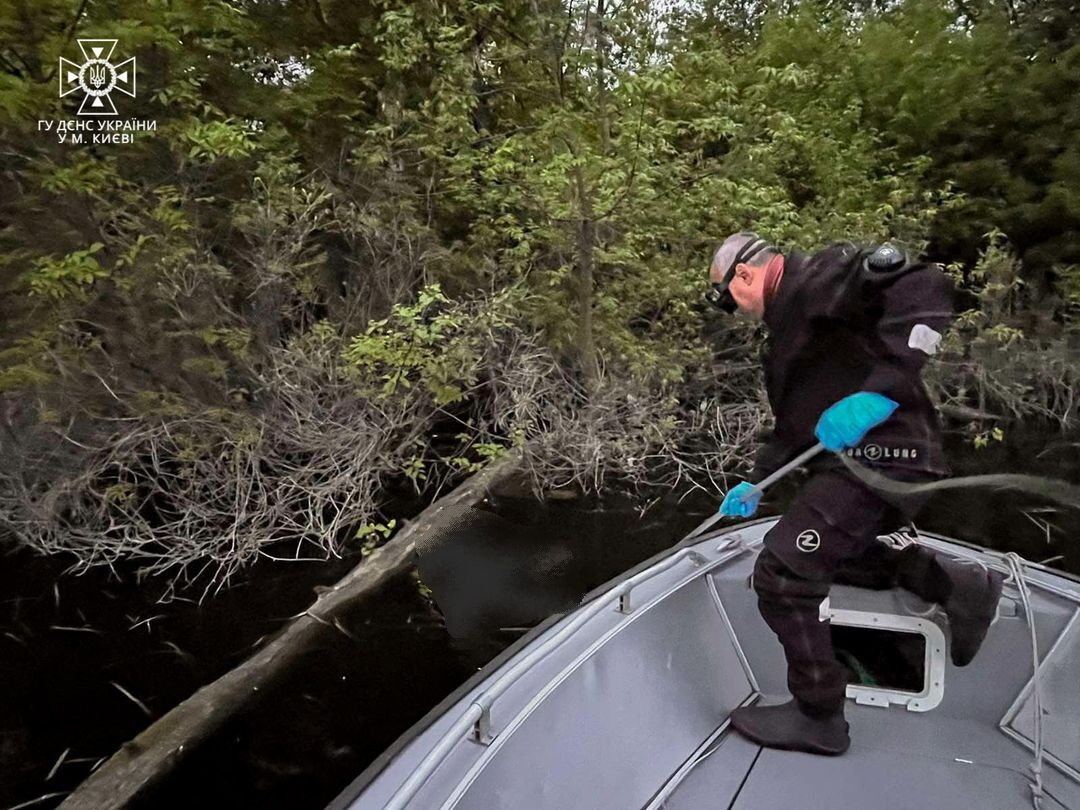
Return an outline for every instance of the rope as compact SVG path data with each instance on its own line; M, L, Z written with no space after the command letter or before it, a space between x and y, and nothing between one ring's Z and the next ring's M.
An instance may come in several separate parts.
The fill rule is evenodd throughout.
M848 470L871 488L894 495L907 496L952 489L971 487L987 487L995 489L1007 489L1029 493L1052 500L1060 504L1080 509L1080 487L1062 480L1023 474L999 474L964 476L922 483L912 483L897 481L859 463L844 453L838 453L839 457Z
M1030 594L1023 570L1025 560L1013 551L1004 555L1004 559L1008 566L1014 583L1018 590L1029 628L1033 663L1032 689L1034 718L1033 723L1033 741L1035 757L1033 762L1030 766L1032 798L1034 810L1042 810L1043 802L1042 769L1044 751L1042 733L1042 698L1039 659L1034 617L1030 602Z

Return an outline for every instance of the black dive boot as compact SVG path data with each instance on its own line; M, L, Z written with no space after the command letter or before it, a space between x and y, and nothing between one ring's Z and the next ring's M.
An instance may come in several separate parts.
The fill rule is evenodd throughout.
M977 565L952 564L947 567L948 578L952 581L949 595L942 604L948 618L951 637L951 660L958 667L966 666L975 656L996 616L1004 578L1002 574Z
M850 745L847 722L843 718L842 710L834 715L819 718L806 715L793 699L784 704L772 706L752 706L737 708L731 713L731 723L734 728L751 740L765 747L834 756L844 753Z

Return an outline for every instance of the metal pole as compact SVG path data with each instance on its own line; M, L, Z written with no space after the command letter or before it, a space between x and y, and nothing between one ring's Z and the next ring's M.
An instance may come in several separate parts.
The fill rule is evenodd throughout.
M825 449L822 443L818 442L813 446L797 456L758 483L741 498L744 502L751 496L755 494L763 493L765 489L784 477L792 471ZM708 518L688 535L686 539L692 538L704 533L722 518L726 517L718 512Z
M823 450L825 446L819 442L784 465L754 486L752 490L746 494L749 495L755 492L763 492L766 488L784 477L794 469L800 466ZM748 499L744 497L740 500L744 501Z

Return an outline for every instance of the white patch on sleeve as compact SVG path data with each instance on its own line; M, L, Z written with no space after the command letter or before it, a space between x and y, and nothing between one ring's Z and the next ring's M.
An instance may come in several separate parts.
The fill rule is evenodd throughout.
M925 324L916 324L912 329L908 339L908 347L918 349L929 355L935 354L942 335Z

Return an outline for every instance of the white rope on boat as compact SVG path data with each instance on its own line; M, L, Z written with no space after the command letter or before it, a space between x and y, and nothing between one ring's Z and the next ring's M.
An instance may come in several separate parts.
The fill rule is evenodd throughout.
M1043 802L1042 768L1043 762L1042 717L1042 703L1040 667L1034 617L1030 601L1030 595L1023 568L1026 560L1014 552L1008 552L1004 557L1021 600L1030 632L1033 666L1032 687L1033 709L1034 713L1032 741L1034 746L1035 759L1030 766L1032 799L1035 810L1042 810Z

